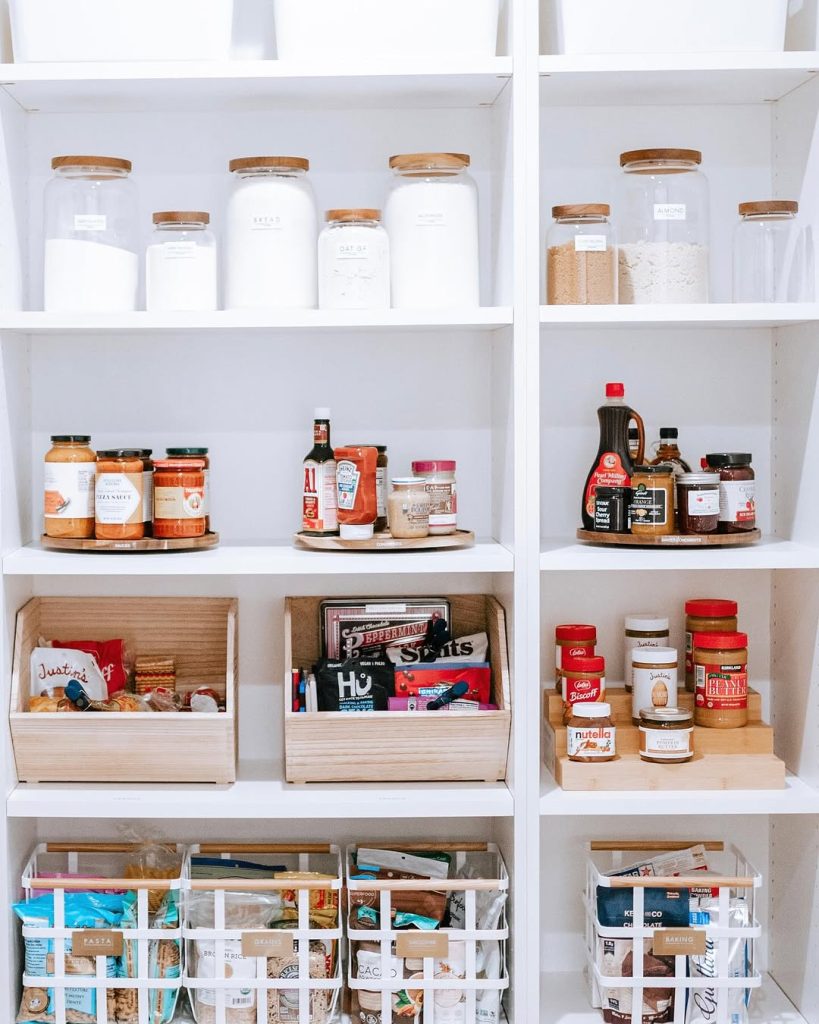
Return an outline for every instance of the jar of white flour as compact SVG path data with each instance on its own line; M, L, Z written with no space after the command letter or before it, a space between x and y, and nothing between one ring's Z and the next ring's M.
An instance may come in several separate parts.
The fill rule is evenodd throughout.
M178 311L213 311L217 309L217 251L215 238L208 228L210 217L206 211L167 211L153 213L154 231L146 250L146 309L155 312Z

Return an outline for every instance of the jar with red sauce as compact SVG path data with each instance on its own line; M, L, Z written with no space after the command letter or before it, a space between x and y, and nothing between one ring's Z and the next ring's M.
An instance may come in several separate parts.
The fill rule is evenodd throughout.
M153 530L155 538L194 538L204 536L206 531L205 500L205 463L203 459L183 458L175 459L156 460L154 464L154 509Z

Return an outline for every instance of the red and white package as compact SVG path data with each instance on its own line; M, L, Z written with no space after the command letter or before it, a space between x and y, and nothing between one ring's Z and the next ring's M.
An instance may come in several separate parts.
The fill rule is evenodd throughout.
M399 698L415 696L438 697L457 683L464 682L470 687L461 698L486 704L490 702L491 679L491 669L489 663L464 665L446 664L439 666L434 663L426 663L409 667L395 667L395 697Z
M109 697L117 692L129 689L130 662L123 639L113 639L106 641L71 641L51 640L50 646L57 648L81 651L93 656L106 682Z

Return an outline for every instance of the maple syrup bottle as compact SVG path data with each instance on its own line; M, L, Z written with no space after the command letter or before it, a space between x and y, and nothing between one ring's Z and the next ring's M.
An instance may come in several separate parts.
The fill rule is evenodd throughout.
M645 432L642 418L625 403L623 383L607 383L605 390L606 401L597 411L600 428L600 441L598 451L587 477L583 494L581 514L584 529L591 531L595 530L595 494L598 486L617 489L629 492L635 465L643 463L645 446ZM636 453L632 456L629 441L629 425L633 420L638 430ZM623 495L626 506L630 505L630 492Z
M338 535L336 483L336 462L330 440L330 409L317 407L314 412L313 447L303 461L303 532L316 536Z

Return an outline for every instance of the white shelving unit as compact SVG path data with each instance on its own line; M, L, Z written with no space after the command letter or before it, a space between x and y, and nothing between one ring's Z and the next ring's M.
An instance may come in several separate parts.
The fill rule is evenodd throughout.
M730 304L730 237L738 200L797 197L815 232L819 227L819 99L816 0L802 4L784 53L591 57L549 54L546 0L505 0L500 56L487 60L327 62L294 66L272 60L269 47L248 46L230 63L0 65L0 665L7 710L15 612L30 596L235 596L240 603L240 770L235 786L24 784L17 777L7 728L1 733L5 816L0 821L0 872L7 900L16 896L22 863L36 840L161 834L183 840L327 838L342 844L366 836L486 839L500 843L513 880L511 1024L594 1024L582 977L582 848L590 838L713 838L734 840L764 870L762 968L767 975L750 1024L819 1024L819 658L819 545L815 509L819 507L819 303L784 306ZM360 314L320 312L70 316L40 313L42 193L53 154L108 152L133 159L144 224L153 210L186 206L210 210L218 234L232 157L272 150L307 155L320 207L382 204L392 153L434 149L469 152L481 196L482 304L478 309ZM507 783L391 785L379 781L292 787L283 781L283 606L287 595L435 594L494 593L506 608L512 672L513 734ZM783 792L565 793L542 764L541 692L551 675L553 626L560 621L595 621L612 679L619 678L622 616L643 606L669 610L679 645L681 601L696 594L738 597L751 639L751 672L790 774ZM701 148L712 194L712 304L662 307L548 307L543 304L543 240L553 203L610 201L621 150L654 144ZM601 551L574 541L581 484L596 445L595 413L605 380L622 380L653 437L660 422L677 424L686 451L721 448L753 451L765 539L752 549ZM192 555L80 556L43 551L38 545L42 458L51 432L90 431L94 446L207 444L211 450L219 549ZM481 540L469 551L364 555L298 552L288 542L298 518L298 476L315 404L332 406L334 439L388 444L393 472L434 451L457 459L462 520ZM21 950L8 923L0 937L0 1021L14 1019Z

